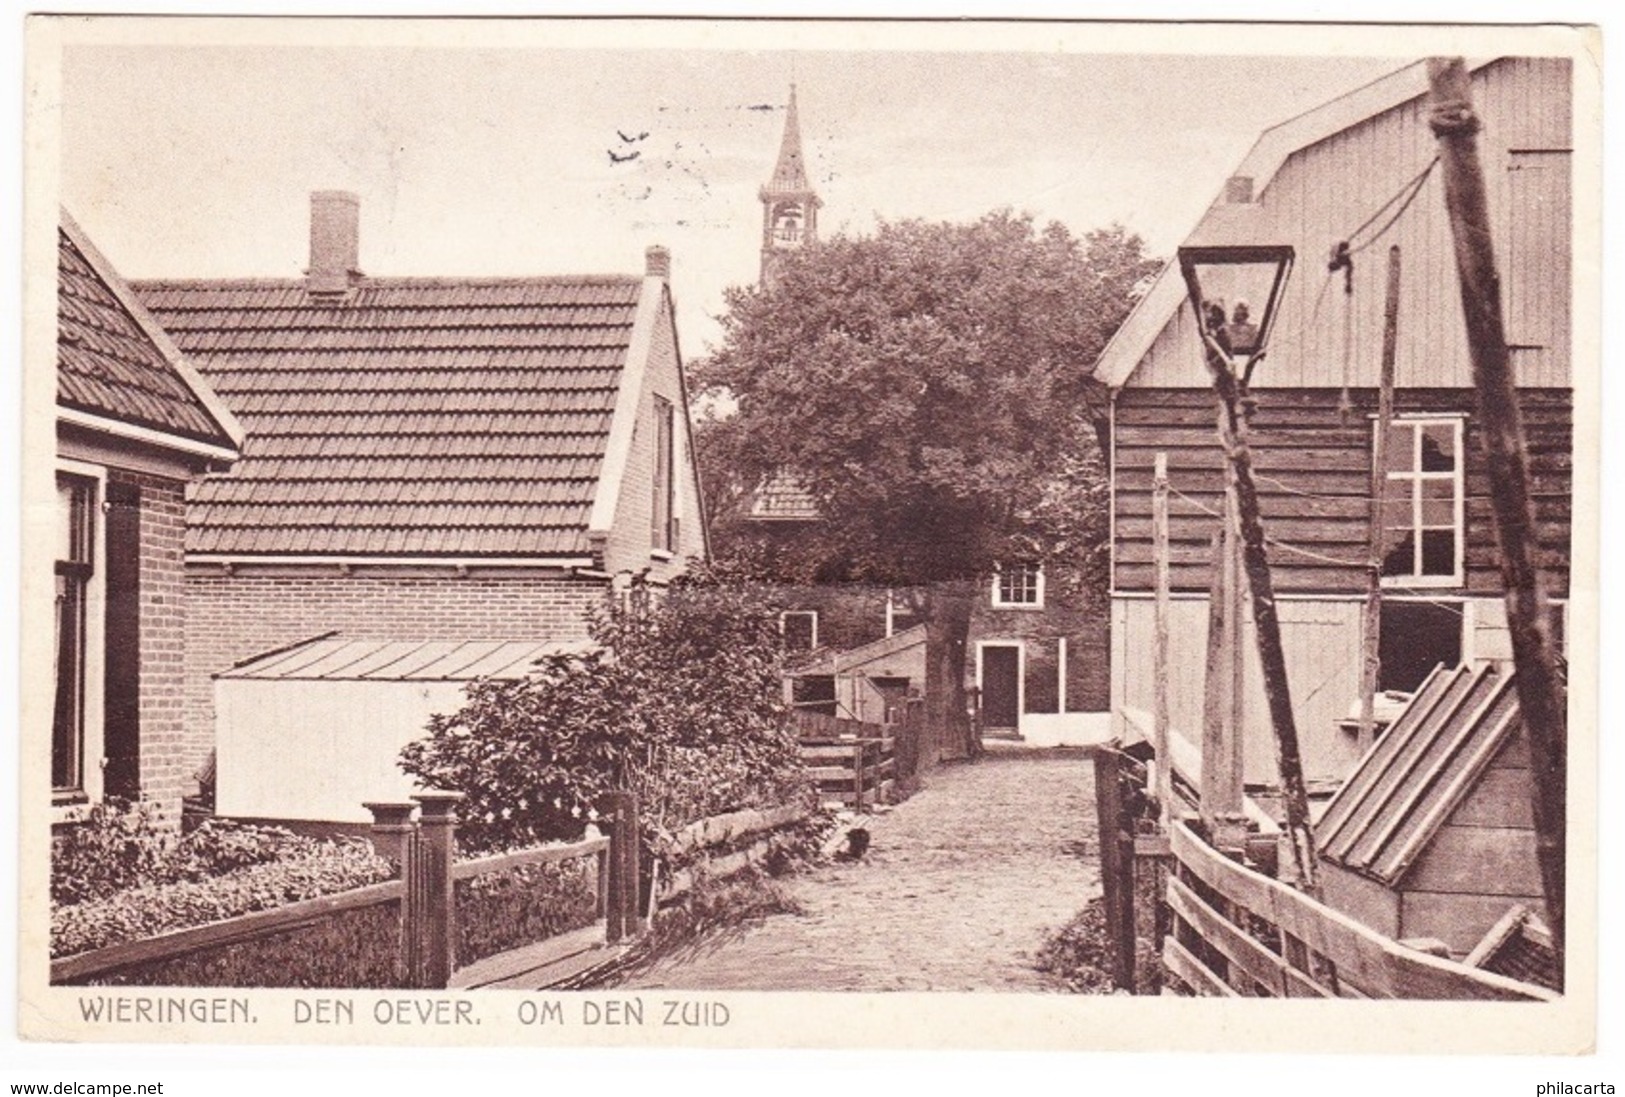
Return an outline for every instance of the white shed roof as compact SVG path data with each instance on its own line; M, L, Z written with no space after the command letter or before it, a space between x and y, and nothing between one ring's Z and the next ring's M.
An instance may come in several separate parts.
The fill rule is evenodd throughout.
M525 677L540 658L551 655L578 653L593 649L591 642L473 640L467 641L421 641L351 640L323 637L265 654L216 676L221 679L276 680L465 681L480 678L516 679Z

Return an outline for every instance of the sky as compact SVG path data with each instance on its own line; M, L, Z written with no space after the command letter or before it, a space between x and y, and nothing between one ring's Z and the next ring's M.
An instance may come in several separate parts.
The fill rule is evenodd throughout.
M673 286L685 356L703 354L719 337L724 288L757 278L761 212L757 196L776 159L790 82L796 82L808 172L822 199L821 235L868 232L878 218L965 221L1005 206L1080 232L1119 221L1143 236L1155 254L1170 254L1262 129L1404 64L1405 58L1118 56L1058 49L947 51L793 49L757 35L765 49L551 48L545 40L518 48L88 45L67 48L62 68L61 193L64 204L126 277L299 276L306 264L309 191L352 189L361 197L361 269L372 275L639 273L648 244L673 250Z

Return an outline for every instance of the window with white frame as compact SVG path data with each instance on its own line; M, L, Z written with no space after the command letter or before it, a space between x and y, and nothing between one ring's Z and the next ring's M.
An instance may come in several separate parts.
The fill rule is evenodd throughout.
M54 668L55 692L52 744L52 788L58 798L83 796L86 788L86 761L99 747L86 736L92 729L87 715L93 686L90 669L94 648L90 638L93 625L93 589L96 578L96 559L98 482L90 477L59 473L57 477Z
M780 629L785 649L789 651L808 651L818 647L818 613L814 610L788 610L780 613Z
M1044 577L1041 565L1028 563L1002 565L995 574L992 591L992 605L1000 607L1042 608L1044 591Z
M1384 472L1382 576L1389 585L1457 585L1462 581L1463 539L1463 490L1462 421L1461 417L1398 419L1389 426Z

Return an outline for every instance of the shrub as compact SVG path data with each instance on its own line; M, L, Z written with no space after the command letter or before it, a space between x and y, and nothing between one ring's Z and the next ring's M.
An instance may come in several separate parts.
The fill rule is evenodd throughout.
M455 882L456 924L456 961L458 966L591 924L596 916L597 884L586 857L562 863L524 865L504 872L488 873Z
M51 955L55 957L71 955L169 931L208 923L319 896L333 894L388 879L395 873L390 863L376 855L368 842L354 839L331 843L312 843L308 851L287 859L251 865L219 876L140 884L100 897L54 907L52 914Z
M399 964L400 902L392 901L349 910L285 933L224 945L145 964L88 980L98 985L338 988L389 989L403 985Z
M312 854L320 844L281 828L245 825L211 818L183 837L156 825L149 803L110 799L93 806L81 822L52 837L51 897L54 903L66 905L106 897L133 886L203 879L253 865Z
M622 601L611 600L592 617L591 629L600 649L586 654L545 657L524 681L470 683L462 710L431 718L426 736L402 751L401 767L427 785L465 792L459 837L471 849L505 848L579 836L604 793L622 787L638 793L643 821L653 836L721 811L780 803L806 786L796 741L784 718L780 679L782 652L775 607L750 591L715 581L700 570L655 597L640 581Z

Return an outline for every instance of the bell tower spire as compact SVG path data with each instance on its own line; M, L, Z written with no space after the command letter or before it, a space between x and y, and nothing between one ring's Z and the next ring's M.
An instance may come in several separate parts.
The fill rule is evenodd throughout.
M764 282L769 281L777 259L787 251L817 239L817 212L822 203L808 182L802 148L795 85L792 81L778 157L771 179L758 193L763 207L763 221L760 276Z

